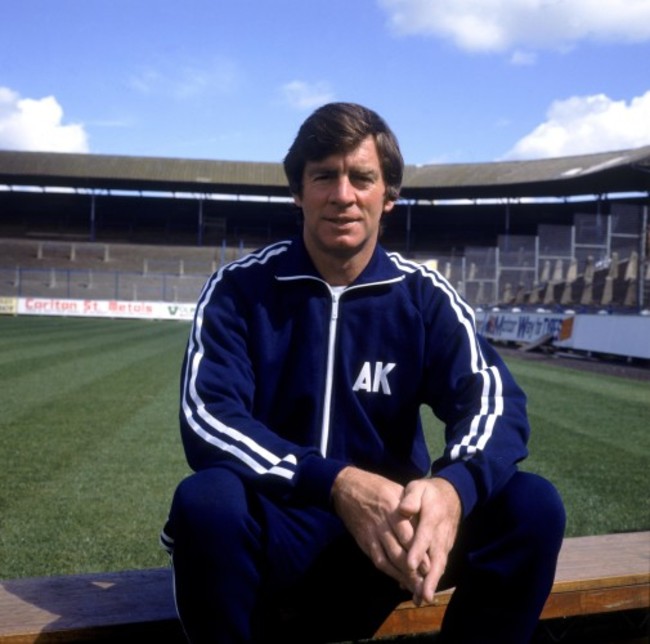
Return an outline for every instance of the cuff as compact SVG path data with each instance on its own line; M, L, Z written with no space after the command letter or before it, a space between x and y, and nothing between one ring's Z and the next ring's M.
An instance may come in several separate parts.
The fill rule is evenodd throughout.
M302 461L296 478L295 489L296 499L311 504L326 508L330 508L330 501L331 491L334 481L341 470L349 464L347 462L324 458L318 455L308 455Z

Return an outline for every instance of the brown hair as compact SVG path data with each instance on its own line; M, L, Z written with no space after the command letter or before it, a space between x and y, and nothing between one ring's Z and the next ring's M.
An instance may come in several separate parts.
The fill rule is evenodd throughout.
M345 154L355 149L368 135L373 137L377 147L383 178L386 185L386 198L390 201L396 201L399 195L403 175L404 163L397 139L384 120L375 112L358 104L338 102L326 104L315 111L304 121L284 160L284 169L292 194L301 195L304 169L307 161L320 161L333 154Z

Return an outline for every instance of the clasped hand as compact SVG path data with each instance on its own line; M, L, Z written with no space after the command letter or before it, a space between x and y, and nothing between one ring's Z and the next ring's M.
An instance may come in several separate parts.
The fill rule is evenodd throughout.
M461 504L457 493L451 484L440 478L417 479L404 486L378 475L352 467L342 469L335 482L332 491L334 508L360 547L370 558L378 569L391 576L404 588L412 592L414 604L431 603L441 577L445 569L449 553L455 541L461 514Z

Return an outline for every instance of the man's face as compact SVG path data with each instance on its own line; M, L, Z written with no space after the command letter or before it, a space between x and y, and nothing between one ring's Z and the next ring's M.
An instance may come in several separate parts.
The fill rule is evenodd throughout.
M295 202L303 211L305 244L312 257L337 256L344 260L357 256L368 261L378 240L381 216L393 208L394 202L385 200L386 188L374 139L368 136L357 148L346 154L332 155L321 161L311 161L306 164L303 175L303 189L301 195L294 195Z

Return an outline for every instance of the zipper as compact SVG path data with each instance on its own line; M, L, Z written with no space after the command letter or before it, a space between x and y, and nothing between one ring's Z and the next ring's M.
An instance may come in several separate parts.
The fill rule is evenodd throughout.
M328 338L325 391L321 431L321 436L319 449L322 456L326 457L329 443L334 370L335 364L335 348L340 306L340 300L343 294L349 291L354 290L399 282L403 280L405 276L350 286L339 292L335 292L329 284L320 278L309 275L296 275L283 277L275 276L280 281L296 281L305 279L313 280L324 284L330 294L332 307L330 314Z
M327 357L326 374L326 381L322 422L320 452L325 457L327 453L327 449L329 441L331 409L335 355L335 345L339 311L339 304L342 293L336 293L327 285L331 295L332 305L330 316Z

